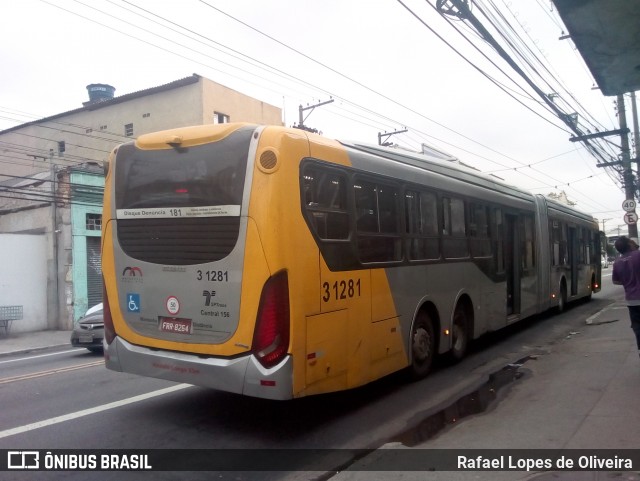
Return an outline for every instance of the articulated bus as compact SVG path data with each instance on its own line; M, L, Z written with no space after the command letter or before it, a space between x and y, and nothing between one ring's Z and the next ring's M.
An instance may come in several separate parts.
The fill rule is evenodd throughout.
M223 124L190 127L144 135L115 149L109 159L104 201L102 241L106 364L109 369L187 383L250 396L281 400L353 388L403 369L416 379L427 375L436 355L446 354L455 360L463 357L472 339L548 309L562 310L570 302L600 290L600 237L595 219L569 207L522 190L458 164L386 147L334 141L298 129L244 124Z

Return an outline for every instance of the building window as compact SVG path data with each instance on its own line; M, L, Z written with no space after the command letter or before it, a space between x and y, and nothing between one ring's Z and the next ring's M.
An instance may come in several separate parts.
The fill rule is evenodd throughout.
M143 118L147 118L150 117L150 113L146 113L142 115Z
M107 129L107 125L101 125L100 128L100 130L105 130Z
M65 141L59 141L58 144L58 155L62 157L66 149L66 145Z
M230 119L229 115L218 112L214 112L213 119L213 123L216 124L222 124L229 123Z
M97 231L101 231L102 218L102 214L86 213L86 230Z
M130 124L125 124L124 128L125 136L129 137L133 136L133 123L128 123Z

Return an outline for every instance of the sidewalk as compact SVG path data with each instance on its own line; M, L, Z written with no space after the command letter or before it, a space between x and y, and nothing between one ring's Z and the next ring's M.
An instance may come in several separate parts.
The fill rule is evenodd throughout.
M526 374L511 386L489 411L460 420L433 437L412 448L425 450L442 449L457 451L468 449L495 449L497 454L503 449L556 449L604 449L621 450L640 449L640 360L624 301L617 301L586 320L582 329L568 334L565 339L549 347L549 351L526 362L520 369ZM443 481L465 481L490 479L500 481L524 480L549 481L590 481L616 479L627 481L640 481L640 463L634 463L632 471L603 470L598 472L582 471L479 471L399 472L343 471L331 477L331 481L355 481L377 479L389 479ZM354 465L366 469L367 465L375 466L379 450L359 461ZM398 442L383 446L388 449L407 449Z
M12 354L27 353L31 352L59 346L71 346L70 338L71 334L71 330L44 330L46 331L28 332L21 332L15 333L10 331L8 336L4 331L0 332L0 357Z

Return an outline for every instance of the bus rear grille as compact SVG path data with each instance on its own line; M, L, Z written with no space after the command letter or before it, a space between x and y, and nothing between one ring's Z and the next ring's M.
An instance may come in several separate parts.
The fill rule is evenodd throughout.
M118 240L122 249L128 256L142 261L159 264L174 265L190 265L216 261L226 257L233 249L238 239L240 217L200 217L202 218L178 219L122 219L117 221Z

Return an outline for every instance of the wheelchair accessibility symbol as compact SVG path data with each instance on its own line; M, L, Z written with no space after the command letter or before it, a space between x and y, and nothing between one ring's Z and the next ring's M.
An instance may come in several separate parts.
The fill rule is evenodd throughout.
M130 312L140 312L140 295L137 293L127 293L127 311Z

